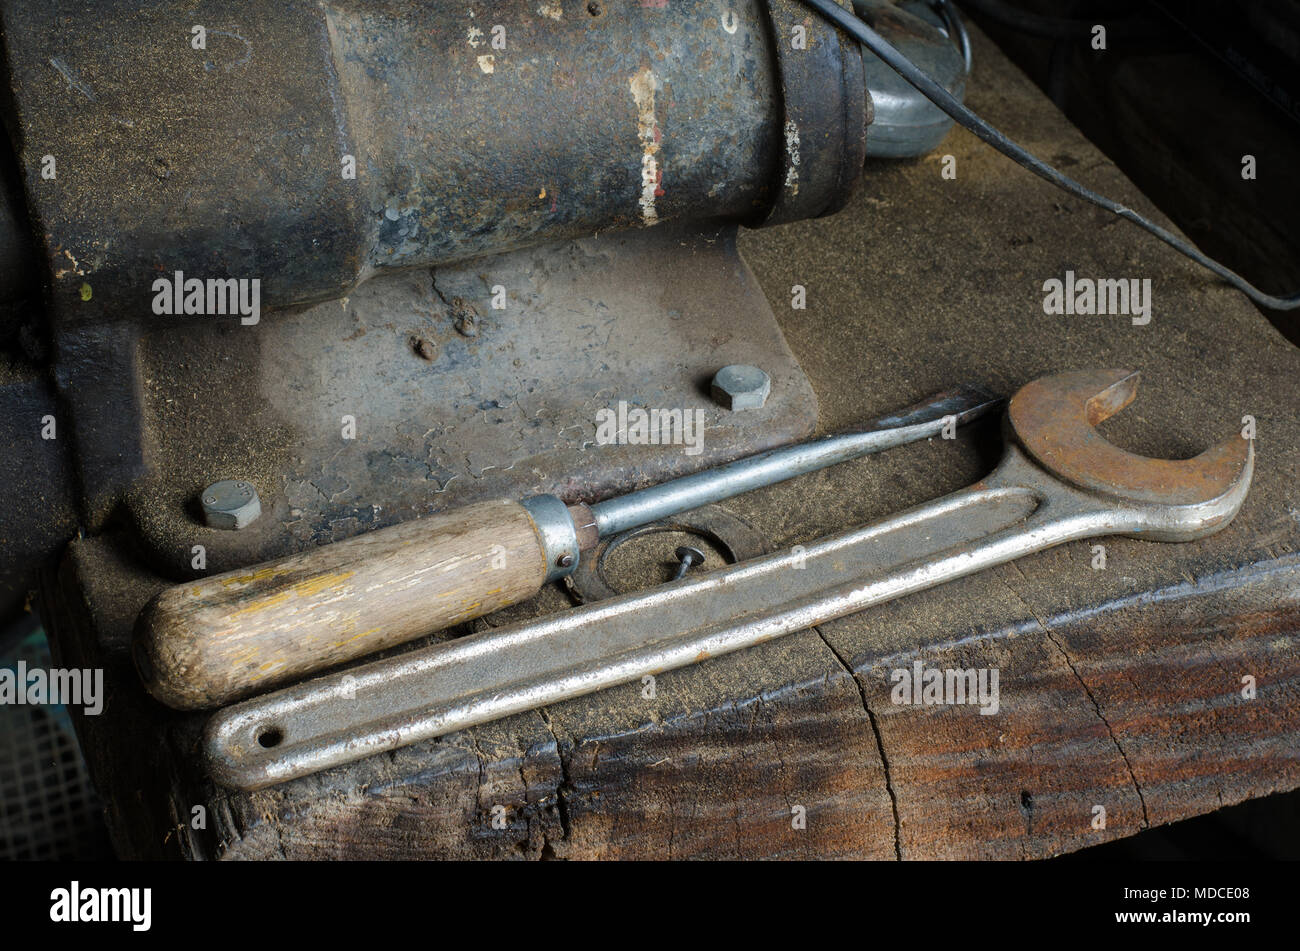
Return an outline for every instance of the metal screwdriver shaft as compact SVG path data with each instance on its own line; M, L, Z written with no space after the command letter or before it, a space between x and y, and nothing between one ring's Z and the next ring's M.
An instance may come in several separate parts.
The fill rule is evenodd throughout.
M599 537L614 534L848 460L940 434L947 420L961 425L996 409L1002 402L976 386L964 385L935 395L904 410L872 420L861 427L763 453L626 494L590 506Z

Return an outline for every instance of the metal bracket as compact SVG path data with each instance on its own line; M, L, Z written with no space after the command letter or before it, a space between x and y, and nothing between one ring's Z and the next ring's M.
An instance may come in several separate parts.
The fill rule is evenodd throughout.
M703 232L669 225L608 236L561 242L438 270L382 276L363 284L349 299L265 319L255 335L206 323L148 333L141 343L147 444L159 448L148 477L128 503L155 567L174 578L191 576L190 546L206 545L207 574L273 558L485 498L554 494L569 502L589 502L803 439L817 426L817 401L755 279L735 248L736 227ZM628 433L605 445L600 414L617 413L621 402L628 408L679 409L704 423L695 445L641 445ZM265 514L241 532L219 532L202 526L192 511L198 493L216 478L240 478L257 486ZM764 407L729 413L708 396L712 374L727 362L759 365L772 377L772 395ZM457 329L457 314L475 313L473 337ZM241 386L230 387L231 367L241 367Z

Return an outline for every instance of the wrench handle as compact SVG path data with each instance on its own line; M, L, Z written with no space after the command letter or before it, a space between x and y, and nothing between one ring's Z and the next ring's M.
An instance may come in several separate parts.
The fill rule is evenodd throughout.
M182 584L163 591L146 607L137 625L134 648L136 664L149 691L164 704L181 710L212 707L497 610L536 594L548 573L547 555L534 520L519 502L498 499L393 526L276 561Z

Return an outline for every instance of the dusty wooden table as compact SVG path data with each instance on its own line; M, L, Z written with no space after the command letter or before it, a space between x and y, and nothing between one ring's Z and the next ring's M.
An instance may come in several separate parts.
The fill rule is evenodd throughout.
M82 736L121 851L136 856L340 858L345 857L867 857L1049 857L1300 784L1300 490L1300 357L1244 299L1136 230L1064 196L957 131L933 156L917 162L871 165L854 204L833 218L747 234L742 244L819 396L824 430L900 406L959 380L981 381L1006 393L1037 376L1075 367L1131 366L1144 372L1138 402L1103 428L1113 442L1148 455L1190 456L1256 418L1256 483L1242 513L1228 530L1204 542L1176 546L1107 538L1105 569L1094 568L1093 542L1076 543L766 645L660 676L653 700L634 684L508 719L250 795L219 789L204 777L195 748L201 718L169 716L142 694L124 653L132 617L151 592L101 569L90 581L101 643L89 644L90 609L70 600L50 619L67 662L105 662L112 691L105 715L82 723ZM989 469L1001 450L995 425L935 442L852 463L726 503L780 548L896 511L969 484ZM1153 209L993 47L977 35L970 104L1023 144L1108 194ZM1123 316L1045 315L1042 283L1069 270L1088 278L1152 278L1153 319L1142 326ZM924 666L999 670L999 713L982 716L977 706L905 706L891 702L892 670ZM77 541L60 571L71 580L103 542ZM1203 145L1237 162L1238 145L1207 137ZM793 284L807 287L807 310L785 308ZM941 177L944 154L955 157L956 179ZM532 608L554 609L562 598L549 591Z

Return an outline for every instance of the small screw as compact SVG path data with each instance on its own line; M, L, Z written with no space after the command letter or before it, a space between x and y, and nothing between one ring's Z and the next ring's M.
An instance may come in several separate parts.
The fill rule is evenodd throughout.
M680 546L675 549L675 554L680 563L673 580L679 580L684 577L691 567L697 564L701 564L706 560L703 552L696 548L688 546Z
M574 560L572 554L567 553L560 556L557 560L557 565L562 568L569 568L574 564Z

